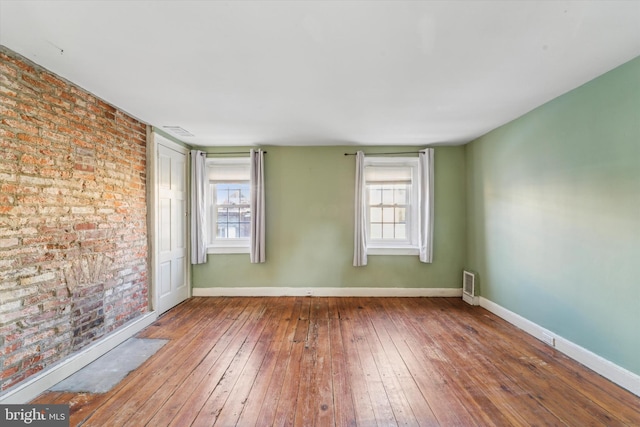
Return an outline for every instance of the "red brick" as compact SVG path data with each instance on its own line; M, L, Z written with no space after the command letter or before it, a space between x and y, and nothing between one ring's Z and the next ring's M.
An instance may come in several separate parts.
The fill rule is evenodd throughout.
M49 88L49 86L41 81L35 79L28 75L24 74L22 76L23 83L24 82L29 86L33 88L35 88L39 90L45 90Z
M39 364L38 366L32 367L26 370L25 373L26 377L32 376L33 375L39 372L45 368Z
M12 80L16 80L18 75L17 70L9 65L9 63L4 61L0 61L0 73L12 78Z
M54 161L50 157L46 156L41 157L37 157L27 154L23 154L25 155L21 156L20 161L24 164L29 164L41 166L49 165L53 165Z
M96 229L96 224L94 223L79 223L81 224L76 224L74 227L75 230L92 230Z
M21 368L19 364L17 364L12 367L7 368L2 371L1 379L4 380L12 376L13 376L19 372Z
M8 107L1 104L0 105L0 114L1 116L5 116L13 118L18 118L19 116L18 112L14 109L8 108Z
M7 64L11 64L19 69L30 73L35 74L35 68L28 64L24 61L20 59L6 54L0 51L0 62L3 62Z
M61 88L67 88L68 84L64 81L57 77L51 74L47 73L41 73L41 78L48 83L57 86Z
M5 140L4 142L3 140L3 144L9 142L6 140L16 138L15 137L15 133L5 129L1 128L0 129L0 138Z
M146 224L146 126L118 109L11 52L0 47L0 83L4 94L0 106L0 212L12 226L2 240L13 245L3 249L3 256L13 261L1 264L3 285L18 287L22 284L35 291L18 299L25 308L19 312L12 306L0 314L0 353L5 368L2 389L17 384L65 355L84 347L133 318L148 310ZM73 303L83 310L74 320L70 313ZM98 266L100 257L110 262ZM37 353L30 353L30 348L38 348Z
M94 172L94 166L85 164L77 163L74 165L74 169L84 172Z
M16 119L3 119L0 123L18 131L22 131L27 132L34 135L38 135L38 127L20 120Z

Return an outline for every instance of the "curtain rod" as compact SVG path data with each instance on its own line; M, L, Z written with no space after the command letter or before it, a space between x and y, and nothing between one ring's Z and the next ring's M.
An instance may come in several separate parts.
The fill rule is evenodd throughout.
M421 154L421 152L419 151L408 151L404 152L397 152L377 153L363 153L368 156L385 155L409 154ZM344 153L345 156L354 156L358 153Z
M234 152L211 152L203 153L207 156L212 155L231 155L244 154L248 154L251 152L247 151L238 151ZM267 151L263 151L264 154L267 154Z

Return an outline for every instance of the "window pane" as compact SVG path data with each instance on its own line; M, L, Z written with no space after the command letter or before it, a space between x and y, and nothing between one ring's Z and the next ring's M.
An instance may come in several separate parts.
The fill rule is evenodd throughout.
M379 186L371 186L369 192L369 204L372 205L378 205L382 202L381 195L381 190Z
M415 231L411 226L411 217L415 202L412 190L412 180L416 178L417 160L404 158L396 163L389 161L380 161L376 165L373 160L365 169L365 177L368 191L369 237L382 247L396 243L400 245L413 244Z
M370 221L373 222L381 222L382 220L382 208L371 208L370 211Z
M383 211L382 220L385 223L393 223L394 221L394 208L390 207L392 208L383 208L382 211Z
M229 224L228 229L228 233L227 237L230 239L233 239L238 238L239 232L239 226L236 224Z
M382 203L385 204L393 204L393 189L389 187L385 187L382 191Z
M223 223L218 223L217 232L217 237L220 238L226 238L227 236L227 228L226 223L222 224Z
M242 222L241 224L240 222L240 238L249 238L250 236L250 223L246 222Z
M251 217L251 214L250 207L244 206L240 208L240 221L250 221Z
M392 224L382 224L382 238L385 239L393 239L394 237L394 225Z
M406 186L402 186L402 188L396 188L394 191L394 202L397 204L406 204L406 194L407 196Z
M234 208L228 208L228 221L230 222L234 222L234 223L239 221L239 217L240 209L236 207L232 207Z
M374 239L381 239L382 237L382 224L371 224L370 227L371 238Z
M216 196L217 204L228 204L228 189L225 185L221 184L219 184L215 187L217 187L217 194Z
M246 204L250 203L250 191L249 186L248 184L241 187L240 202L242 204Z
M250 234L251 211L249 206L251 194L251 187L249 182L250 176L249 172L250 166L249 162L244 160L232 161L226 159L218 162L211 161L212 164L208 171L211 191L210 195L212 203L210 209L211 217L215 223L211 230L211 236L212 244L216 244L216 240L247 239Z
M229 192L229 204L239 204L240 202L240 189L238 188L231 188Z

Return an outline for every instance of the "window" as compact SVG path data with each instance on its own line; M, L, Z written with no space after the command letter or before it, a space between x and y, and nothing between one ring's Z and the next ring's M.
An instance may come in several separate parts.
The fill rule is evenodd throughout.
M250 158L217 158L207 160L208 179L209 185L208 193L209 243L208 253L249 253L250 243L250 232L251 214L250 201L251 197L250 172Z
M418 158L394 158L365 158L365 180L366 192L365 196L367 231L367 253L372 255L409 254L418 254Z

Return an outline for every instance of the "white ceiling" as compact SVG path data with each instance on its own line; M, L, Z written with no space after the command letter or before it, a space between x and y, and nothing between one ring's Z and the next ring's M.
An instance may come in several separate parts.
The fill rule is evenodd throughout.
M196 1L0 1L0 43L155 127L178 125L196 135L178 138L193 145L375 145L461 144L471 140L633 58L640 55L640 1Z

